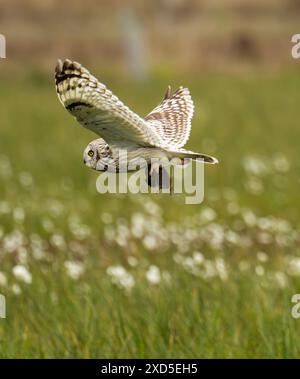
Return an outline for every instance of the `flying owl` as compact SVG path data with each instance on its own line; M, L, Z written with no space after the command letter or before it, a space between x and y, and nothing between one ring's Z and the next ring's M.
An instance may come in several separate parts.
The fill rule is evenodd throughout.
M170 85L160 104L156 107L144 118L139 116L125 105L108 89L93 76L79 63L67 59L63 62L59 59L55 71L56 89L59 99L65 108L86 128L94 132L101 137L90 142L84 151L83 158L84 164L97 171L106 171L119 172L123 170L131 171L130 167L122 164L123 157L128 162L137 162L141 159L146 163L148 171L148 184L151 185L151 177L154 172L150 159L165 157L169 159L178 158L178 164L183 164L184 158L195 159L200 158L203 162L213 164L218 163L217 159L211 156L183 149L189 137L191 130L191 122L194 110L194 106L188 88L179 87L172 95ZM138 165L131 165L136 171Z

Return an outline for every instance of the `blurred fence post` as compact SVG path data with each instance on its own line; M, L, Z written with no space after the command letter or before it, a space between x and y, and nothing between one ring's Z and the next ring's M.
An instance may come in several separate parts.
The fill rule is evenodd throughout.
M133 79L140 81L145 80L148 76L148 66L146 62L146 51L145 41L143 36L142 27L133 9L129 8L122 8L121 11L121 16L122 26L124 33L124 38L126 59L128 66L129 72Z

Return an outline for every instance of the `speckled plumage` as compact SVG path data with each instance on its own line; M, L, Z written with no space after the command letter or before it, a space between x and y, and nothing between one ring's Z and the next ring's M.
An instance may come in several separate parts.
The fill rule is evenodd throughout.
M55 72L55 80L58 97L63 105L77 120L81 124L101 137L91 142L84 151L84 162L90 167L97 170L109 169L110 165L98 165L99 160L105 162L109 159L119 167L119 152L125 149L127 153L127 160L143 158L148 162L154 157L158 158L164 156L169 158L176 157L181 158L199 158L208 163L217 163L217 159L204 154L192 152L182 148L188 140L191 129L191 120L193 115L194 107L188 88L180 87L173 95L169 86L163 101L144 118L140 117L120 101L115 95L78 63L67 59L63 62L58 60Z

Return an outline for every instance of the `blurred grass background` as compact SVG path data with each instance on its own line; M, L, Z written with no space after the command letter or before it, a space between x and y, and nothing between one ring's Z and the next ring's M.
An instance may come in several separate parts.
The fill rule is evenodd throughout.
M76 1L64 6L58 1L30 1L25 6L13 1L1 3L0 24L7 41L7 58L0 61L0 124L0 292L7 297L7 318L0 320L0 357L299 357L299 322L291 316L291 296L300 291L299 198L299 62L291 58L291 36L298 32L300 9L297 1L205 1L166 1L136 2ZM181 196L155 195L99 195L95 185L97 174L82 165L82 151L94 135L80 127L61 106L55 94L53 73L57 58L66 57L81 62L137 113L145 115L160 101L168 84L189 86L196 108L188 148L217 156L221 164L205 169L205 201L197 206L186 206Z

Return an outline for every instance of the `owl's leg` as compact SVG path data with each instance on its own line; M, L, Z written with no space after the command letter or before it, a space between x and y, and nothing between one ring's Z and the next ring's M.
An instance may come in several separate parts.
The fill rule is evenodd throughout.
M153 163L148 165L148 167L146 167L147 173L147 182L149 187L155 187L161 189L170 189L170 193L172 190L172 185L170 176L165 168L158 164Z

